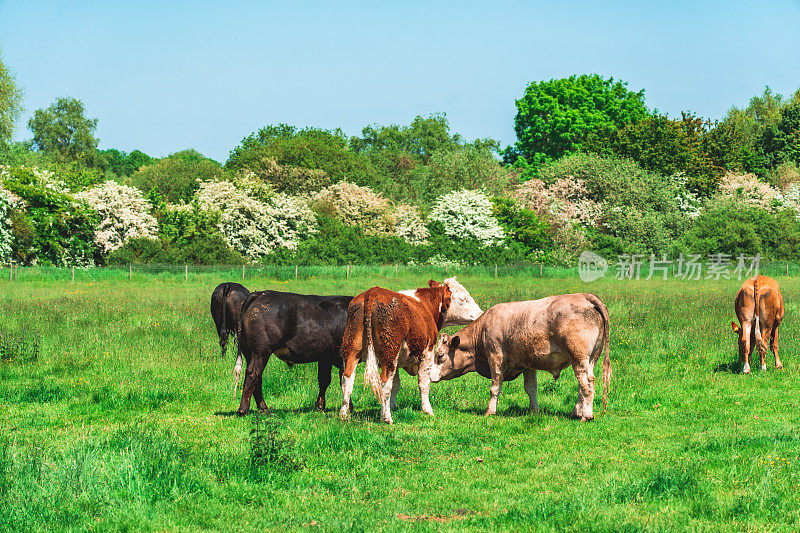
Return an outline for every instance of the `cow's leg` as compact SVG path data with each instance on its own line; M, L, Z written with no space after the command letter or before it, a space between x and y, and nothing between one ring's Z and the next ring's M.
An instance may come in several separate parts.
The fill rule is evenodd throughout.
M742 324L741 329L741 333L739 341L739 346L740 360L744 361L743 369L743 373L747 374L751 371L749 363L749 358L752 351L751 340L751 321L745 320Z
M383 421L389 424L393 423L391 412L391 399L394 379L396 379L398 370L397 365L389 366L382 370L385 372L386 379L382 386L382 391L381 416Z
M245 373L242 396L239 409L237 413L241 416L245 415L249 410L251 397L254 396L257 404L259 408L266 407L263 400L262 381L263 372L269 358L270 352L266 352L266 354L261 353L252 355L250 358L246 358L247 362Z
M344 419L348 418L352 408L351 397L355 379L355 372L358 361L359 353L349 353L345 355L341 381L343 397L343 402L340 411L340 418Z
M532 412L538 412L537 391L537 371L534 369L527 369L523 371L524 383L524 388L529 397L530 403L530 408Z
M584 421L593 419L594 383L595 379L592 366L586 361L575 364L573 368L580 387L579 396L579 400L575 406L574 415Z
M331 374L333 365L331 361L319 361L318 366L318 374L319 394L315 404L317 410L324 411L326 406L326 392L331 382Z
M759 328L761 332L761 339L756 338L755 341L756 349L760 359L762 372L766 370L766 357L768 349L767 341L771 333L771 326L766 328L766 321L763 316L759 320Z
M259 369L257 374L253 392L253 398L259 410L263 411L268 410L263 396L263 374L271 354L268 353L264 359L264 363Z
M343 372L344 366L338 367L339 381L341 385L343 378ZM349 403L349 409L351 413L353 409L352 399Z
M782 369L783 367L778 355L778 329L780 322L776 320L773 324L771 335L770 347L774 355L775 361L776 369Z
M391 391L390 404L390 410L397 410L397 403L396 398L399 391L401 387L400 373L398 369L395 373L393 380Z
M490 364L491 381L489 405L485 413L486 416L495 414L497 409L498 398L502 387L503 377L502 371L499 365ZM490 355L488 360L501 360L498 357L494 357Z
M431 384L430 373L433 362L434 350L423 352L423 357L418 374L418 381L421 397L421 408L424 413L433 416L434 414L429 398L430 382Z

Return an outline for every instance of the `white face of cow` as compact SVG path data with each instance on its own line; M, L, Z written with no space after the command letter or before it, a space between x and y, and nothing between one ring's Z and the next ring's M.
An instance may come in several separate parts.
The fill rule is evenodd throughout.
M444 317L443 326L466 325L480 317L483 312L465 288L453 277L445 280L443 284L447 286L451 293L451 301Z

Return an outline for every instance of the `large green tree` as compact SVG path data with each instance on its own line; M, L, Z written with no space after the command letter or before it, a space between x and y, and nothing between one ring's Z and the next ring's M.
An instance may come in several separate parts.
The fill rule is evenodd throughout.
M91 164L96 156L98 141L94 136L97 125L97 118L86 118L84 104L79 100L69 97L60 97L46 109L38 109L28 123L28 127L32 131L34 144L39 150L64 161L83 159Z
M644 100L644 90L633 92L627 89L627 83L593 74L531 83L526 89L522 98L516 101L517 113L515 120L516 144L505 151L506 162L516 163L518 167L536 172L541 164L580 150L584 142L591 133L622 128L627 124L641 120L649 115Z
M712 134L716 142L715 156L719 165L732 170L741 170L754 173L763 178L769 178L772 172L779 166L786 163L800 165L800 89L786 100L782 95L772 92L768 86L762 95L751 98L748 106L742 109L733 107Z
M11 72L5 65L0 56L0 145L10 142L12 137L15 124L22 112L22 91L16 83L15 78Z

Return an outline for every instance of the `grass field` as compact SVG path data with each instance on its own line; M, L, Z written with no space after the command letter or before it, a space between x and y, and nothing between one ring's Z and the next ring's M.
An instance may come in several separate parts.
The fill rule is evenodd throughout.
M474 374L430 387L435 418L421 414L416 380L404 374L394 426L380 424L378 406L359 377L354 391L355 415L348 423L336 418L342 395L334 377L324 414L312 410L317 389L315 365L287 366L273 357L265 374L265 399L275 415L264 418L259 439L251 435L254 417L236 418L231 376L234 351L222 360L208 307L212 289L232 273L200 272L185 282L181 272L110 276L79 274L77 281L21 275L16 282L0 280L0 528L18 530L406 530L449 529L615 531L708 529L762 531L800 529L800 394L799 279L778 277L787 305L781 336L782 372L768 358L768 371L739 374L735 338L730 329L738 282L629 281L602 280L587 285L569 276L462 274L459 278L484 308L500 302L571 292L593 291L610 307L612 379L608 413L584 424L568 418L577 397L577 382L569 370L555 383L549 374L539 373L539 414L529 414L521 377L503 386L497 416L484 418L490 382ZM428 275L384 268L343 276L294 280L257 276L244 281L251 288L329 294L355 294L375 284L397 289L426 285Z

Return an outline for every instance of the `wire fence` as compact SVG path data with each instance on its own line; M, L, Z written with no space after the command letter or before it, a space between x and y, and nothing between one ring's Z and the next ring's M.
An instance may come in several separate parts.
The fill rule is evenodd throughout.
M407 265L398 264L384 265L348 265L326 266L296 265L185 265L145 264L80 268L41 266L0 265L0 282L64 281L75 282L141 280L187 281L199 278L225 279L230 281L267 278L282 281L297 279L346 279L350 277L393 277L417 275L438 279L452 276L522 278L580 279L578 267L558 267L535 263L521 263L505 265L453 266ZM662 269L651 274L649 265L645 263L638 269L634 278L630 272L620 273L611 268L604 274L604 278L633 279L646 279L652 278L684 279L674 265L665 275ZM800 277L800 263L773 261L761 261L757 273L773 277ZM707 273L701 272L696 280L709 279ZM725 279L736 279L736 275L731 271ZM752 271L744 277L752 276Z

